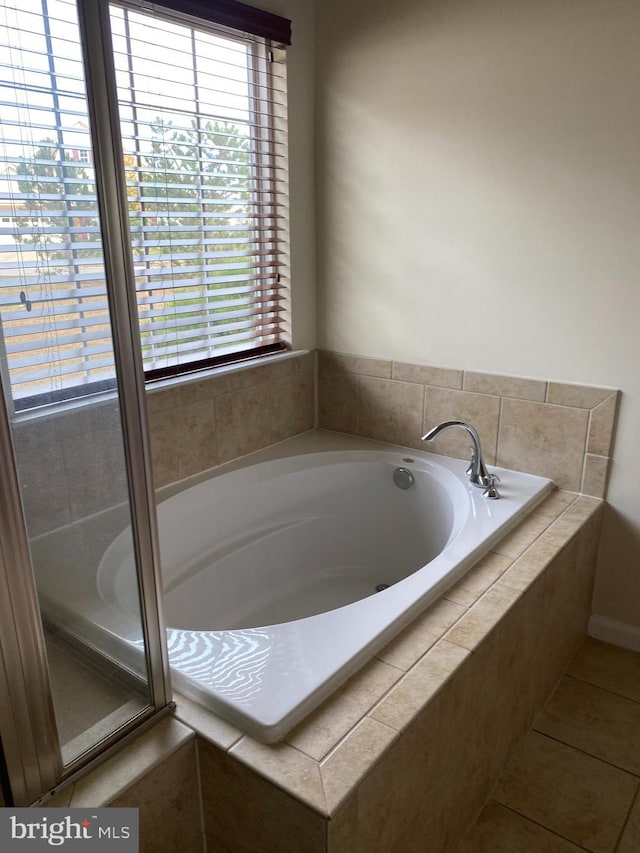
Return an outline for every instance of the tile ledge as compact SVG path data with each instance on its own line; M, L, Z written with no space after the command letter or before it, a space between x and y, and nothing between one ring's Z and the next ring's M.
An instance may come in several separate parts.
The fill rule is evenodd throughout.
M320 762L285 741L267 745L260 743L248 735L244 735L226 754L267 781L323 816L328 816L327 800L320 770L321 766Z
M48 800L42 803L42 807L105 807L129 788L138 782L161 764L184 745L195 739L195 732L170 716L165 716L95 768L89 771L83 776L66 786L62 783Z
M173 713L174 718L192 731L199 737L216 747L224 751L230 751L246 734L197 701L189 698L174 690L174 699L177 707Z

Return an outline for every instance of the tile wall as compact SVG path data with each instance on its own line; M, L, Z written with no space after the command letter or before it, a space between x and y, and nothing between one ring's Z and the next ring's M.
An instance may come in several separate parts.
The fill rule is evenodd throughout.
M201 799L198 769L197 742L193 731L171 718L164 718L88 775L60 790L46 803L46 807L75 808L88 808L100 806L139 808L140 853L203 853L204 848L201 813Z
M12 428L14 447L28 532L32 538L70 524L74 521L121 503L126 499L127 488L123 447L117 401L108 400L96 404L16 422Z
M208 378L204 380L154 390L151 385L147 398L155 484L159 487L211 468L313 428L315 417L315 353L306 354Z
M420 442L420 436L442 421L454 419L470 422L479 432L486 461L491 464L549 477L561 488L597 497L605 497L619 394L617 390L425 366L322 351L318 360L318 418L320 427L457 457L468 457L470 440L460 431L447 431L427 446Z
M147 397L152 455L156 488L165 485L313 428L315 413L315 353L306 354L239 370L204 380L169 386L150 387ZM118 404L113 399L18 422L12 428L29 536L37 537L125 501L127 491Z
M484 374L325 352L318 353L318 417L319 427L420 449L420 435L444 419L467 420L478 429L488 463L551 477L558 487L598 497L605 496L619 394L616 390ZM316 415L316 354L305 354L174 386L149 387L147 398L155 487L164 486L313 428ZM13 433L30 536L38 536L120 503L126 494L122 445L119 434L119 408L113 400L14 424ZM467 457L469 438L450 430L428 446L432 452Z

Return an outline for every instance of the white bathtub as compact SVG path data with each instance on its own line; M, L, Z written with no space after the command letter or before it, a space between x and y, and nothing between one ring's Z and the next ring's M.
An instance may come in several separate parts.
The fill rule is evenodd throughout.
M174 687L264 742L276 742L462 574L552 488L550 480L499 469L501 500L491 502L467 482L464 462L420 452L345 439L345 449L320 451L322 438L307 439L314 452L304 453L305 437L293 445L297 455L265 461L211 477L161 502L158 510L169 649ZM115 539L100 562L97 590L108 610L138 612L130 540L126 535ZM412 471L414 484L405 491L394 484L393 473L399 466ZM326 437L335 446L339 437Z

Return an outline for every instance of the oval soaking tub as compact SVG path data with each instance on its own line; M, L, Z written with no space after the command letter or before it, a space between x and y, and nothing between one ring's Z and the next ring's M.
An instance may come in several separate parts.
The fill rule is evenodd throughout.
M487 500L467 482L465 462L405 448L318 451L266 461L213 476L159 503L158 513L169 652L174 687L262 741L274 743L463 574L552 487L550 480L499 469L501 500ZM98 587L103 603L120 612L137 608L130 538L123 535L112 541L99 566Z

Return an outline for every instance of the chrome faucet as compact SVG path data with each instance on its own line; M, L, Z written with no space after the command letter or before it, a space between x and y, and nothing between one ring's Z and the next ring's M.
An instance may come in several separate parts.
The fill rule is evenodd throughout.
M432 429L423 436L421 440L425 442L433 440L442 432L453 427L459 427L467 431L473 442L471 461L466 471L472 484L477 487L485 489L483 496L489 499L498 499L499 495L495 484L500 481L497 476L488 472L484 464L479 435L473 426L461 421L448 421L440 424Z

